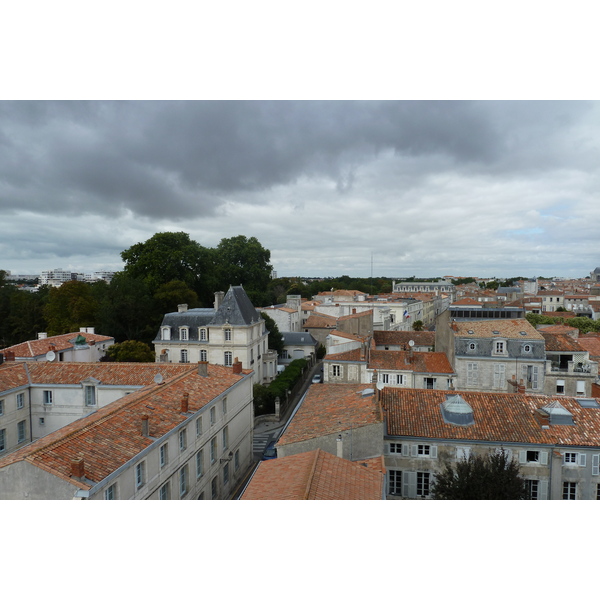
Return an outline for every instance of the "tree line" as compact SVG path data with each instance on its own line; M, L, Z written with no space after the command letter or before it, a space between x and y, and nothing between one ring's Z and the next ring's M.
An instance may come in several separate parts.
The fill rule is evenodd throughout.
M287 295L299 295L308 299L320 292L335 289L355 289L374 294L391 292L392 280L385 278L352 278L346 275L308 281L298 277L272 279L271 253L254 237L239 236L222 239L215 248L204 247L183 232L161 232L120 252L125 266L109 283L102 281L93 282L69 281L58 287L40 286L37 292L30 293L19 290L15 285L6 281L5 272L0 271L0 349L35 338L38 332L46 332L49 336L78 331L80 327L94 327L97 334L113 336L118 343L133 339L151 345L165 313L176 311L178 304L188 304L189 308L213 306L215 291L227 291L230 285L242 285L255 307L285 303Z

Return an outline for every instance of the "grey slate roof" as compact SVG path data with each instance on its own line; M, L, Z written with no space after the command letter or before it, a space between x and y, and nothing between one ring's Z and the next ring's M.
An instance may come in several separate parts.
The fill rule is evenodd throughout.
M198 328L208 326L229 324L233 326L240 325L249 325L261 319L260 314L253 306L242 286L231 286L224 298L218 310L211 308L200 308L192 309L182 312L166 313L160 327L171 326L171 341L179 341L179 327L189 326L189 341L198 341ZM154 341L161 341L160 329Z
M300 346L305 345L314 346L317 344L317 340L309 333L303 332L280 332L282 337L284 341L284 345L296 346Z

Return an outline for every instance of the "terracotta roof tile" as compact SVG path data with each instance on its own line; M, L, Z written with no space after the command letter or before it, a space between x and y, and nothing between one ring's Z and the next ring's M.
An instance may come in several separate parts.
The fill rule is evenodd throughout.
M544 338L546 351L555 352L584 352L585 350L578 342L578 340L567 334L561 334L547 333L544 329L541 332Z
M149 434L154 438L161 437L188 418L189 414L180 413L183 392L189 393L189 413L197 411L240 380L243 376L234 374L231 368L208 364L208 377L199 376L197 368L192 367L159 385L153 384L130 394L8 455L0 460L0 468L18 461L25 460L66 480L71 481L71 461L82 457L85 463L86 477L94 482L99 482L127 462L152 443L153 439L141 435L141 417L145 414L149 415Z
M454 373L452 368L445 353L441 352L413 352L399 351L371 350L368 369L409 371L421 373L439 373L450 374Z
M429 331L383 331L377 330L373 332L373 338L375 341L376 345L394 345L407 344L410 340L414 341L416 346L434 346L435 342L435 332Z
M456 392L473 408L474 424L469 426L452 425L444 421L440 406L452 392L445 391L398 388L384 388L380 395L388 426L388 435L430 438L495 442L530 443L600 447L600 408L582 408L575 398L562 396L552 397L541 395L468 392ZM542 429L533 412L556 400L573 415L574 425L550 425L548 429Z
M99 343L114 340L112 337L82 332L75 332L54 336L48 337L44 339L27 341L4 349L13 352L16 358L31 358L44 355L50 350L59 351L70 349L74 347L74 341L79 335L84 336L88 345L90 342Z
M382 414L374 393L363 397L362 392L367 389L373 389L371 385L363 384L325 384L311 386L301 406L278 442L277 446L293 443L366 425L376 424L382 422Z
M318 449L312 451L262 462L258 468L241 498L243 500L381 500L383 492L383 472L364 466L359 462L351 462ZM370 459L373 463L376 459Z
M495 319L491 320L469 321L456 321L452 323L454 330L458 335L466 337L481 338L500 337L510 339L533 339L542 340L543 338L540 332L535 329L526 319ZM521 335L521 331L527 332L525 336ZM494 331L500 332L496 335Z

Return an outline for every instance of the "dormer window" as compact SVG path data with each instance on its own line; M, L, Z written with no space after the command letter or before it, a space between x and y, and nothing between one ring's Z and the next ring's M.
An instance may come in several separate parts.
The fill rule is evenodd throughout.
M199 331L199 337L200 341L208 341L208 329L206 328L200 328Z
M493 349L493 353L496 355L505 355L506 353L506 342L504 341L494 341Z
M180 335L180 340L183 341L187 341L189 338L189 333L188 335L189 328L187 327L182 327L179 329Z
M161 330L161 339L163 340L167 340L167 341L171 339L171 328L169 327L162 327Z
M477 344L474 342L470 342L467 347L469 352L472 352L476 351L477 347Z
M522 352L526 354L527 354L531 353L532 349L532 346L529 344L524 344L522 347Z

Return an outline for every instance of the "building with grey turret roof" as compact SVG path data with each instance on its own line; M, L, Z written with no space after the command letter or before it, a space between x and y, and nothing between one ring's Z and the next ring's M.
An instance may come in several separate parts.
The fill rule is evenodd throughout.
M241 362L244 369L254 370L253 383L261 383L271 381L276 375L277 354L273 351L269 351L267 343L268 333L265 326L265 322L248 297L242 286L231 286L226 294L222 292L215 292L214 308L203 308L189 309L186 304L179 305L178 312L166 313L154 342L157 362L205 362L231 367L236 359Z

